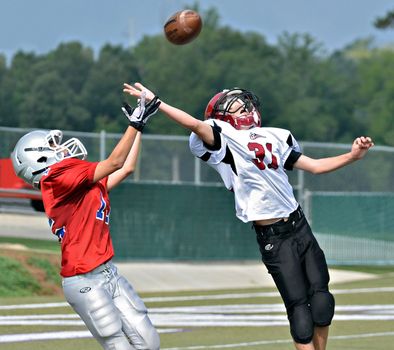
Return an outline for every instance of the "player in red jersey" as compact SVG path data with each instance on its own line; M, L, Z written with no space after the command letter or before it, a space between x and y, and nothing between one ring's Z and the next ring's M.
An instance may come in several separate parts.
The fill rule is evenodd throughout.
M192 132L189 141L191 152L216 170L220 175L226 187L234 193L236 211L236 215L241 221L253 223L262 259L273 279L285 304L290 325L290 330L297 350L325 350L328 336L328 329L334 314L334 299L328 288L329 274L324 254L313 234L309 225L294 195L286 173L295 168L318 174L336 170L364 157L373 144L370 137L359 137L355 139L349 152L334 157L313 159L302 154L299 145L289 130L277 128L261 127L261 118L258 97L251 92L237 87L217 93L208 103L205 113L205 121L200 120L179 109L162 102L160 108L167 116ZM139 83L132 85L124 83L124 92L139 98L143 90L148 100L155 98L154 94Z
M149 117L157 112L160 102L156 98L145 105L144 93L135 109L127 105L122 108L130 123L122 138L107 159L99 162L86 162L87 150L76 137L62 143L62 132L58 130L36 130L25 135L17 143L11 157L15 171L21 178L41 190L45 209L53 233L58 236L61 243L62 261L61 271L63 288L66 299L83 320L88 328L105 350L129 350L136 349L155 350L160 348L159 335L149 319L145 305L129 282L117 272L117 267L111 262L114 252L109 229L110 207L108 192L128 176L134 169L139 152L141 133Z

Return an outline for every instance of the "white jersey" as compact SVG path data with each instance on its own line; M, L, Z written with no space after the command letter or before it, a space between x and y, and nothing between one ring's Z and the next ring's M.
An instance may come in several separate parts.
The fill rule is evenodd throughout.
M220 120L209 119L205 121L213 127L215 138L215 146L206 145L195 133L190 134L189 145L192 153L206 162L219 173L226 187L234 192L235 198L236 216L244 222L276 218L286 217L299 206L295 198L285 170L291 170L301 154L299 145L288 130L277 128L263 127L257 127L247 130L237 130L228 123Z

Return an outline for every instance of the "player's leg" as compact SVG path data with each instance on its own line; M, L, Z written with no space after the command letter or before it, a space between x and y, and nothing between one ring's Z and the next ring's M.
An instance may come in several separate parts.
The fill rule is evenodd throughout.
M118 311L113 302L108 282L108 276L100 274L90 274L80 275L63 279L63 288L66 299L81 318L94 337L101 345L105 350L135 350L136 348L131 345L122 330L122 323Z
M122 322L122 328L124 332L136 349L152 350L156 350L160 348L160 339L157 331L148 316L147 310L143 302L131 285L123 276L118 276L117 283L117 288L114 293L114 302L119 311Z
M314 325L308 301L308 285L305 276L301 260L298 254L298 248L294 231L284 235L271 235L267 232L261 236L256 228L258 242L262 255L262 259L268 270L272 276L285 304L290 325L290 330L297 349L308 350L315 350L312 342L314 329Z
M328 328L331 323L334 313L335 301L333 296L329 291L328 285L329 283L329 273L324 253L318 244L310 229L309 225L306 226L302 233L302 241L307 248L305 254L305 269L310 286L309 297L313 321L315 325L315 329L313 341L315 345L316 350L325 350L328 336Z
M294 342L294 345L297 350L316 350L313 343L312 342L307 344L303 344Z
M326 327L315 327L313 341L314 347L315 345L315 350L325 350L326 348L328 337L329 330L329 326L324 326Z

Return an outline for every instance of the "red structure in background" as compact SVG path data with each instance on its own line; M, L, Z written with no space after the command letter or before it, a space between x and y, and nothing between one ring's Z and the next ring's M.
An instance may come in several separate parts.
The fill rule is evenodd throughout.
M43 211L42 199L40 191L36 190L30 185L26 183L16 175L13 168L11 159L7 158L3 159L0 159L0 197L7 198L19 198L30 199L32 205L34 209L39 211Z

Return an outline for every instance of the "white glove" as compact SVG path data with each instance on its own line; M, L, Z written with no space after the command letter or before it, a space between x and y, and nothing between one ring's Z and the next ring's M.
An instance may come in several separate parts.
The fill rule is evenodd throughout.
M137 108L132 108L128 103L123 103L122 111L128 119L131 126L138 130L142 132L144 127L151 116L156 113L158 109L161 102L156 95L150 102L148 102L145 106L146 91L142 91L141 97L138 101Z

